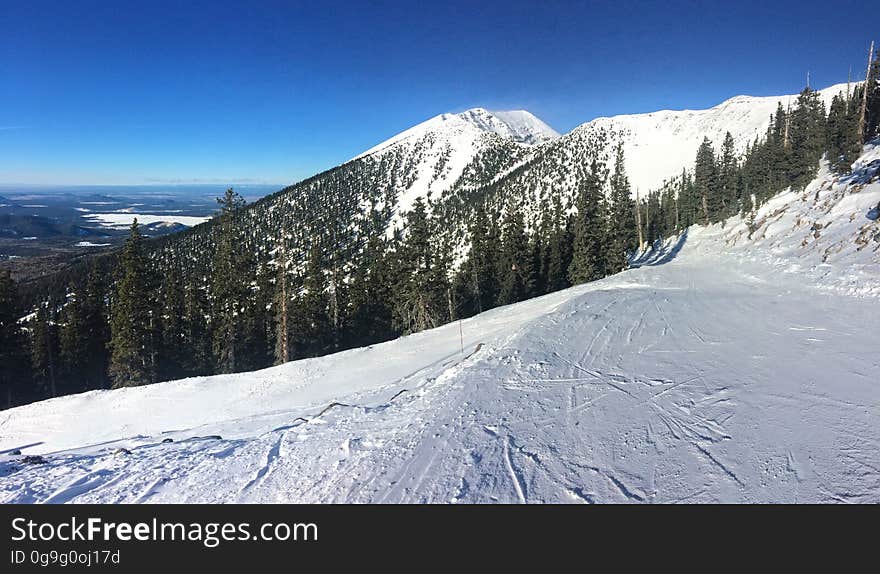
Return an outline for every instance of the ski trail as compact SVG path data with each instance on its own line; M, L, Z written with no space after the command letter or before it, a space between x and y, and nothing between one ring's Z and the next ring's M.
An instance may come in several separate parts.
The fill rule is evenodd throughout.
M120 479L122 475L114 477L114 472L108 469L98 469L86 473L82 476L66 484L54 492L40 503L45 504L61 504L69 502L75 498L100 487L112 484Z
M730 478L742 487L745 486L736 474L728 466L721 462L704 447L694 441L693 445L715 465L719 468Z
M645 502L645 497L634 492L621 481L611 474L605 474L606 478L614 485L623 496L632 501L641 502Z
M521 481L521 480L512 463L510 452L510 439L509 438L502 440L503 446L503 452L504 462L518 499L520 504L526 504L526 499Z
M279 455L282 442L284 440L287 431L282 431L271 447L266 453L265 460L254 476L240 491L239 498L243 497L259 484L266 476L270 471L272 467Z
M169 479L162 477L151 481L144 490L133 500L130 502L137 504L143 503L158 492L158 488L165 483Z

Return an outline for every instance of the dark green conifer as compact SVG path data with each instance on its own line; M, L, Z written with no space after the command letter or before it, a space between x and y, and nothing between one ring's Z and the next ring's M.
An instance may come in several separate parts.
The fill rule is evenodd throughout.
M111 350L109 372L114 388L148 384L155 381L155 356L151 289L152 277L137 219L132 224L120 257L115 294L111 308L111 337L109 345Z

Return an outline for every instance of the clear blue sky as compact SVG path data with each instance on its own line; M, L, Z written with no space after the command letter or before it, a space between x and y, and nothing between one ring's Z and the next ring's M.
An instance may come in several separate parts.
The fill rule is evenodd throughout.
M89 184L197 181L289 183L337 164L392 135L438 113L482 106L492 109L527 108L562 133L597 116L675 108L707 108L735 94L767 95L797 92L810 69L814 87L845 81L849 67L861 74L870 37L880 40L880 8L875 0L860 1L590 2L516 1L320 2L82 1L0 0L0 182Z

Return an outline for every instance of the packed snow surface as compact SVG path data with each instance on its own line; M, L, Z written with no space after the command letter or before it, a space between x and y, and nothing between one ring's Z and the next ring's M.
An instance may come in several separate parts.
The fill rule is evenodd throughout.
M853 175L840 179L824 171L802 194L782 194L762 208L752 224L738 218L707 228L697 228L639 255L630 270L600 281L489 311L473 318L389 342L249 373L189 379L137 388L81 393L0 412L0 500L7 502L528 502L880 502L880 355L877 351L876 295L880 295L879 148L867 148ZM27 464L13 451L45 457L43 464Z

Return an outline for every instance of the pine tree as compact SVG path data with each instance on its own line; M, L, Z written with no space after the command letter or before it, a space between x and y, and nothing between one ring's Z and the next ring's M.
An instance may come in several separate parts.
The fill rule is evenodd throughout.
M598 279L604 276L607 264L606 259L608 247L606 232L607 221L604 198L602 192L607 174L603 163L595 155L591 162L589 172L581 179L576 195L576 214L573 221L573 240L571 261L568 268L568 280L574 285Z
M863 88L866 92L865 99L865 121L862 141L867 142L877 137L880 137L880 50L878 50L874 59L869 68L866 80Z
M872 41L869 49L868 60L864 85L861 88L861 99L858 116L858 132L860 135L860 141L865 142L869 141L873 134L870 107L869 100L877 89L877 82L880 78L876 73L878 71L877 61L880 60L880 51L877 60L872 60L874 52L874 42Z
M271 308L274 297L272 279L276 277L275 269L266 264L257 264L251 271L250 280L245 283L246 292L242 309L241 323L242 327L242 337L240 341L238 371L251 371L261 369L272 365L274 361L275 341L274 317Z
M229 373L241 370L242 359L238 356L243 350L239 348L246 337L243 311L248 295L248 289L245 279L250 266L248 255L241 247L241 233L237 224L239 215L245 204L245 200L230 187L222 198L218 198L221 209L216 228L216 245L213 266L212 291L213 310L212 314L213 350L217 373Z
M494 304L498 295L498 286L495 269L495 263L500 255L500 238L497 233L497 228L490 222L484 205L480 204L475 210L474 218L470 227L470 252L462 271L465 294L471 302L470 308L473 313L480 313L491 308Z
M0 271L0 392L6 408L12 407L15 402L22 402L27 394L27 387L25 383L30 371L30 366L26 348L25 334L19 323L21 312L19 298L15 282L14 283L8 270Z
M718 175L719 179L720 210L717 219L725 219L739 212L740 208L737 196L737 169L738 167L733 138L730 132L727 132L724 139L721 150L721 155Z
M82 379L87 376L89 358L87 354L87 333L82 299L84 298L83 288L78 288L75 293L69 294L67 303L62 309L59 333L59 363L60 378L63 382L61 386L73 390L88 388L89 381Z
M791 165L788 175L788 181L796 189L801 190L814 178L819 165L819 161L825 149L825 123L826 119L824 105L817 92L807 87L798 96L797 107L791 112Z
M444 270L439 268L435 261L430 224L424 201L419 197L407 216L406 225L407 234L400 248L399 261L400 268L399 272L400 280L395 294L394 315L395 327L405 333L411 333L435 327L443 323L448 315L447 284Z
M212 336L208 319L210 308L205 288L194 278L184 285L184 314L183 321L184 345L188 352L184 362L184 370L187 376L205 375L213 373Z
M754 154L755 178L750 183L750 187L757 197L759 203L773 195L776 190L789 185L788 174L791 169L793 158L791 139L791 112L790 105L784 110L780 101L775 115L771 117L771 125L768 129L762 142L756 137L753 149Z
M120 257L115 293L111 308L111 337L109 345L111 350L109 369L114 388L148 384L155 381L155 357L151 295L152 277L137 219L132 224Z
M534 287L533 291L535 296L544 294L549 292L548 281L549 267L553 236L555 229L555 224L549 200L546 196L542 196L539 209L540 214L537 226L531 236L531 244L534 274Z
M372 208L363 223L362 235L366 237L366 241L352 270L348 301L348 327L343 339L345 346L354 347L366 345L386 340L393 337L391 308L390 306L392 281L389 268L389 256L385 239L385 221L380 212Z
M58 331L51 302L40 304L33 323L31 338L31 361L33 369L34 381L38 390L39 396L47 397L54 397L58 396L57 378L58 374Z
M159 380L172 380L185 376L187 358L191 356L192 350L188 346L185 328L185 310L184 291L179 271L175 267L171 267L166 273L161 283L159 301L161 305L158 320L159 324L158 375Z
M662 210L661 195L659 191L654 191L649 193L645 201L646 224L645 225L646 243L653 249L656 241L664 237L664 215Z
M275 364L282 364L290 361L290 343L289 339L290 329L290 323L291 293L289 288L288 267L289 262L286 245L286 233L283 233L279 241L279 247L276 251L276 262L277 274L275 286L275 298L273 304L275 311L276 334L275 341Z
M511 202L505 211L502 227L502 242L499 263L499 281L497 305L505 305L521 301L531 296L534 282L533 256L521 209Z
M610 215L608 223L608 235L606 269L609 274L619 272L627 267L627 253L638 247L636 219L636 206L631 196L631 190L626 173L622 143L618 143L615 154L615 163L610 182L610 194L611 202Z
M86 355L88 359L88 366L85 373L87 383L86 388L106 388L109 383L108 379L110 327L106 301L107 286L106 273L96 262L92 266L89 272L85 288L82 308L86 342Z
M674 180L665 183L660 195L660 209L663 216L661 230L661 238L669 237L678 231L678 221L677 217L678 211L678 207L676 199L675 182Z
M852 164L861 153L861 143L858 131L858 108L855 101L849 102L839 94L834 96L829 111L826 123L826 150L831 167L839 174L849 173Z
M718 180L714 149L709 139L705 137L697 152L694 173L694 189L696 197L699 203L698 207L702 223L707 224L715 219L715 214L719 212L719 206L717 188Z
M290 341L294 349L296 358L319 356L327 352L331 345L331 330L327 292L327 285L323 249L315 242L310 249L303 288L303 292L294 305L294 311L292 315Z
M691 175L685 168L683 168L678 191L678 201L679 223L678 229L682 230L686 229L697 222L698 218L698 204Z
M550 234L546 267L546 292L554 292L569 287L568 270L572 260L572 246L573 238L571 232L571 225L570 218L566 217L559 194L553 196L552 219L553 224L550 230Z

